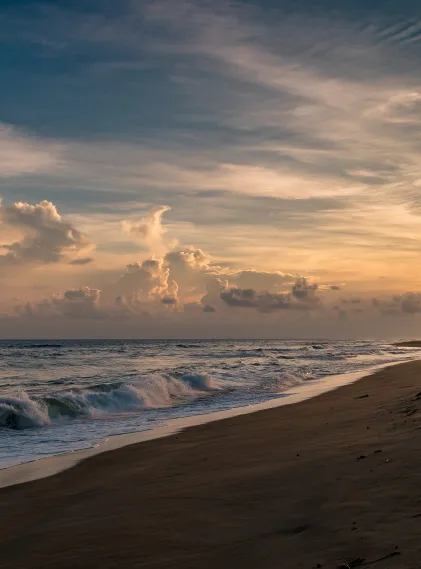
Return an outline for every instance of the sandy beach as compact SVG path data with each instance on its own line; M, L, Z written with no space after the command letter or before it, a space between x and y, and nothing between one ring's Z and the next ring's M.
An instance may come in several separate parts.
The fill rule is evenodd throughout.
M421 419L421 362L411 362L388 368L355 383L298 404L263 411L192 428L173 436L130 446L98 455L56 476L0 490L0 568L84 568L88 567L215 568L335 568L346 562L350 567L415 568L421 566L421 455L419 451Z

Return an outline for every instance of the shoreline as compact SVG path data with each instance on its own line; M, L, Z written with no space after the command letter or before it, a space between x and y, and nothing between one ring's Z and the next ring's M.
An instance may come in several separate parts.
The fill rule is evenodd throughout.
M131 568L169 569L218 568L267 569L278 567L288 569L334 569L342 564L364 559L364 564L387 569L419 567L421 517L419 432L421 428L421 360L387 367L358 381L301 402L197 426L168 437L128 446L92 457L57 475L0 490L0 507L5 514L0 519L1 568L30 567L34 569Z
M201 425L168 437L128 446L92 457L57 475L0 490L0 507L5 514L0 519L1 568L30 567L34 569L131 568L169 569L218 568L267 569L278 567L288 569L332 569L363 558L365 565L387 569L419 567L421 517L419 432L421 428L421 360L387 367L358 381L301 402Z
M391 363L375 365L362 371L339 374L330 376L320 379L307 381L292 387L285 391L280 393L278 397L260 403L219 411L169 420L164 424L147 430L124 434L113 435L89 448L66 452L15 465L0 468L0 489L25 483L56 475L100 454L117 450L129 446L168 437L195 427L240 416L259 412L288 405L295 405L299 403L319 396L332 390L338 389L367 377L380 370L407 362L407 359Z

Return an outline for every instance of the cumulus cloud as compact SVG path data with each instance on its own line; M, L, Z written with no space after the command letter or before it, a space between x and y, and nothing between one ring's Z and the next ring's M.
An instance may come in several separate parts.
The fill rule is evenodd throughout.
M212 277L220 271L219 267L211 262L210 258L200 249L192 247L176 248L169 252L164 256L163 261L169 272L169 279L176 282L179 287L179 293L183 296L203 294L203 290L206 286L206 284Z
M308 283L306 279L278 271L258 271L250 268L234 271L227 267L222 267L212 261L210 257L201 249L192 247L181 247L169 251L162 257L152 257L145 261L128 265L127 270L116 285L117 296L123 297L132 310L139 310L139 302L158 302L167 307L180 307L192 302L206 312L223 310L228 305L235 306L254 307L261 311L269 311L282 308L308 307L312 308L318 305L320 300L316 295L317 285ZM284 289L289 285L289 291Z
M318 286L316 283L309 284L306 278L302 277L295 282L292 288L292 295L297 299L302 302L310 304L318 304L320 300L316 297L316 293Z
M400 298L400 305L402 312L411 314L416 313L421 313L421 293L407 293Z
M184 271L191 269L196 270L207 269L209 266L209 260L202 250L189 247L176 250L170 252L165 255L165 260L172 270L177 270L178 268Z
M184 279L187 285L187 280L191 285L191 281L197 279L199 273L205 274L211 272L211 262L207 255L200 249L196 249L192 247L184 247L186 248L176 249L167 253L164 258L164 262L169 269L172 277L176 281Z
M128 264L126 272L118 281L117 286L119 293L127 298L133 298L145 300L161 297L168 288L169 269L165 267L164 263L162 259L151 258L139 263Z
M128 265L125 272L115 285L113 291L116 296L124 297L132 307L136 303L137 309L140 302L157 302L167 307L179 305L181 301L185 302L188 296L202 294L208 280L212 278L212 269L208 263L208 257L199 249L187 248L177 249L169 252L162 257L152 257L143 261L134 263Z
M174 308L179 305L178 290L179 289L178 285L175 281L171 281L167 289L164 293L161 298L161 303L168 308Z
M379 308L384 313L392 314L396 313L413 314L421 313L421 292L408 292L401 295L395 295L389 301L384 301L373 299L375 301L375 306Z
M277 271L270 272L266 271L259 271L249 268L237 271L217 265L202 249L191 247L183 247L167 252L163 258L164 265L169 269L169 278L177 282L181 293L191 292L202 293L204 288L208 295L211 291L209 287L214 287L212 300L214 302L220 291L218 287L222 284L224 289L228 286L227 281L233 286L242 289L268 290L275 292L296 281L297 277L290 274Z
M236 307L255 308L260 311L266 312L278 309L285 309L291 307L291 297L287 294L280 294L265 292L259 293L253 289L246 289L232 288L225 291L221 292L220 296L223 301L230 306Z
M70 289L65 291L63 295L53 295L51 299L46 299L38 303L27 303L16 308L19 315L30 317L52 318L56 317L79 318L100 318L106 316L106 312L99 307L100 295L100 290L90 288L86 286L77 289Z
M383 314L386 315L413 314L417 314L421 313L421 292L408 292L401 295L395 295L390 298L372 298L372 306Z
M274 272L258 271L251 269L247 269L236 272L230 276L229 280L234 283L238 288L247 289L251 288L259 290L269 290L278 288L291 283L296 280L296 276L275 271Z
M167 230L162 223L162 218L163 214L171 209L168 205L163 205L152 208L146 217L138 222L124 221L123 223L123 227L126 232L133 234L143 239L148 246L154 253L158 253L167 248L167 246L164 241L164 236Z
M217 277L212 277L206 284L206 291L205 295L201 298L201 303L204 308L204 312L212 312L216 311L218 306L222 304L221 293L228 289L228 282L221 279Z
M254 308L261 312L268 312L285 309L311 309L321 306L321 301L316 295L317 285L313 284L309 284L305 278L299 278L293 286L291 293L271 293L267 291L260 292L253 289L230 288L221 292L220 296L223 301L230 306L237 307Z
M221 325L247 327L264 320L266 314L284 311L282 322L293 322L297 320L323 320L314 315L296 313L322 308L325 316L336 322L346 319L347 325L360 317L357 313L369 311L375 314L376 302L370 307L359 297L350 295L346 301L350 308L348 313L338 307L329 311L332 305L329 301L329 290L338 291L340 286L327 283L319 285L306 278L285 272L256 270L252 268L234 269L227 264L219 265L202 249L191 246L178 246L159 255L127 264L125 271L113 284L94 288L68 283L63 292L40 301L19 305L17 315L34 319L90 319L113 318L117 324L127 321L134 331L142 318L164 328L169 323L183 325L188 322L201 323L201 327ZM19 202L9 206L0 206L0 213L4 228L18 232L21 236L3 247L7 253L2 256L3 262L19 264L31 260L41 263L52 263L65 260L67 264L81 266L89 264L93 259L85 254L85 249L90 246L87 238L70 223L62 218L52 203L44 201L34 205ZM410 313L421 312L421 294L409 293L389 300L390 306L379 300L382 310ZM161 220L163 209L149 218L152 229L139 230L145 238L159 241L165 232ZM280 318L267 316L267 322ZM270 265L270 259L266 259L264 265ZM157 223L161 229L156 232ZM325 300L321 302L321 294Z
M398 315L402 312L398 304L399 301L395 298L396 299L386 299L372 298L371 303L373 307L383 315L388 315L390 316L394 315Z
M24 202L17 202L7 206L0 204L0 225L4 231L19 232L20 239L4 244L0 244L0 248L7 252L0 256L0 264L12 266L27 263L35 263L39 264L56 263L78 254L83 251L92 248L88 238L71 224L62 218L53 203L44 200L34 205Z

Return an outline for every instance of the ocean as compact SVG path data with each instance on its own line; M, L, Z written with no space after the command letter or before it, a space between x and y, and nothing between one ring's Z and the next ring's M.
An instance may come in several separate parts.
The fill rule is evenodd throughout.
M285 391L306 382L316 382L329 376L351 372L362 372L376 366L417 358L421 352L380 342L319 342L286 340L262 341L209 340L205 341L113 341L109 340L91 341L0 341L0 469L50 456L96 446L111 436L147 430L161 426L171 419L242 407L285 396Z

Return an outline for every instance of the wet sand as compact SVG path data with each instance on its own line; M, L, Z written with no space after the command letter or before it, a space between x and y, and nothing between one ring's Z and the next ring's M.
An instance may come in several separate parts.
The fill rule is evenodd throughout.
M138 567L186 569L234 568L335 568L346 561L350 566L389 568L421 568L421 362L411 362L388 368L352 384L300 403L241 416L192 428L173 436L133 445L101 454L55 476L0 490L0 568L126 568Z

